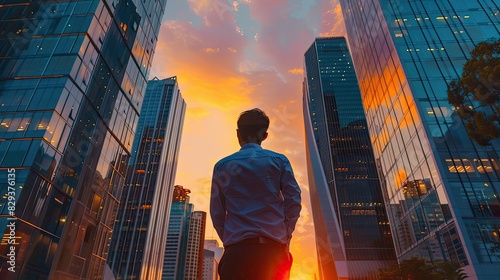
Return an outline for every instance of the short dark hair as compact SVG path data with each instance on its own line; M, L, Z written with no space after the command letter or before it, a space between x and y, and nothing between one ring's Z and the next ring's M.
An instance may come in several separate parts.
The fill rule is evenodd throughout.
M260 144L263 140L263 136L267 131L270 122L268 117L265 112L258 108L253 108L255 109L248 110L241 113L238 119L237 124L240 135L242 139L248 142L253 142L253 140Z

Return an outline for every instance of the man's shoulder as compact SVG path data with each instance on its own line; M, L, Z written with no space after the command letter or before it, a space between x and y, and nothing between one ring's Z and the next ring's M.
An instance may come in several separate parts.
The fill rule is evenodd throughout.
M266 149L262 149L262 152L266 154L267 155L278 158L283 159L283 160L288 161L288 158L283 154L270 150Z
M215 167L219 166L231 160L233 160L237 158L237 156L238 152L236 152L223 158L218 161L215 165Z
M230 161L237 160L243 160L250 157L270 157L282 160L284 162L288 162L288 158L283 154L271 150L265 149L260 149L258 150L242 150L238 151L219 160L215 165L215 167L222 165Z

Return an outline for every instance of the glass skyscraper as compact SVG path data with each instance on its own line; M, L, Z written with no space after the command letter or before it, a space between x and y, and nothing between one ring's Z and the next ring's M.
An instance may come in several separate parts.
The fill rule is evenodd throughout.
M132 143L149 71L153 57L166 1L113 0L49 1L13 1L1 0L0 5L0 137L0 231L5 234L0 245L0 279L100 279L104 268L121 191L124 184L125 168L131 154ZM11 228L9 218L15 219L14 243L8 244ZM7 173L15 168L15 185L8 185ZM15 254L15 264L10 264L7 256L12 250ZM9 202L15 201L15 210L9 207ZM8 271L13 266L16 272Z
M117 279L160 279L162 274L164 250L167 237L168 225L180 144L186 104L181 96L176 76L162 80L154 79L148 82L132 148L132 158L128 167L127 177L113 233L111 246L109 252L108 263Z
M320 279L377 279L377 270L387 267L396 260L388 219L384 206L382 193L356 76L345 37L317 38L305 54L304 109L309 180L314 221L316 232Z
M500 254L498 248L500 241L500 141L496 140L486 147L477 146L467 135L461 118L447 100L447 84L460 76L462 68L474 46L487 39L500 37L500 3L495 0L456 0L450 1L434 0L416 1L368 0L339 0L344 16L353 60L360 87L374 151L383 185L398 261L416 256L426 258L432 262L451 261L460 264L471 279L497 279L500 274Z

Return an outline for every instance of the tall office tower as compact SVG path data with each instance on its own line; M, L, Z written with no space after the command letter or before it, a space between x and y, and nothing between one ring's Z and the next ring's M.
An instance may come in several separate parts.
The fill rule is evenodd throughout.
M191 214L193 213L194 205L189 203L189 196L190 190L186 189L179 185L175 185L174 188L173 198L171 207L167 237L165 248L162 277L163 280L180 280L184 279L184 274L186 263L186 259L188 244L188 237Z
M217 240L213 239L206 239L204 242L204 249L210 250L214 252L215 253L215 257L219 263L223 253L223 248L219 246L219 242Z
M191 216L189 228L185 272L184 280L201 280L202 278L203 255L204 245L205 230L206 224L206 212L200 211L194 211Z
M497 279L500 272L500 254L497 249L500 242L500 211L499 192L500 141L495 141L491 146L481 147L475 145L467 135L460 117L447 100L446 87L451 80L458 78L471 50L480 42L492 37L500 38L500 5L496 0L412 1L340 0L344 16L354 64L359 82L373 147L383 183L386 207L389 213L391 228L399 261L416 256L426 258L433 262L447 260L461 264L471 279Z
M202 277L205 277L202 279L212 279L212 269L215 274L214 280L218 280L218 266L222 257L223 252L223 248L219 246L218 240L212 239L206 239L203 246L204 248L204 254L203 273ZM208 251L214 252L213 254L206 252Z
M217 260L215 256L215 252L210 250L204 249L203 258L202 280L217 280L218 278L218 274L217 270L218 268L218 264Z
M164 252L167 236L169 217L172 200L176 170L186 104L181 96L176 77L161 80L155 79L148 82L138 123L137 130L132 149L132 157L128 171L123 195L123 199L118 212L108 257L108 263L118 279L161 279Z
M304 112L309 180L313 215L316 232L318 260L321 279L377 279L377 270L388 266L396 260L386 212L383 202L383 198L357 81L345 37L329 37L317 38L305 54Z
M167 0L153 1L125 0L117 1L105 0L60 1L21 0L0 2L0 156L0 203L0 232L10 235L9 223L15 223L15 244L0 243L0 279L99 279L102 274L125 175L125 165L130 157L133 138L165 6ZM9 189L7 177L8 169L15 169L15 184ZM15 252L15 265L8 264L7 253ZM15 201L15 211L9 210L9 202ZM18 219L9 222L6 217ZM16 272L8 271L12 266Z

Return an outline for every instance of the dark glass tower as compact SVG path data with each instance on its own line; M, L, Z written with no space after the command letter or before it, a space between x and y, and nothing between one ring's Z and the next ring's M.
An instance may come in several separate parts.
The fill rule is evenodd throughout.
M373 153L357 81L345 37L331 37L329 38L317 38L305 55L304 107L306 126L309 174L314 220L317 231L319 264L321 279L347 278L352 279L376 279L377 271L395 261L394 249Z
M343 12L353 59L357 74L375 155L383 185L398 262L415 256L425 258L434 263L446 260L460 264L471 279L498 279L500 272L500 168L500 141L494 141L491 146L479 147L468 137L462 121L453 106L449 104L446 92L447 84L461 75L462 68L474 46L487 39L500 37L500 3L496 0L455 0L451 1L431 0L419 1L359 0L340 0Z
M0 1L0 192L4 195L0 200L0 232L10 235L7 218L15 218L15 244L0 243L0 279L98 279L102 276L125 174L125 167L130 157L132 143L166 0L152 1L127 0L113 1L84 0L80 1ZM7 253L15 251L15 273L8 270L12 265L7 262ZM7 183L8 169L15 169L15 185L10 187ZM16 210L10 211L8 200L14 198Z
M148 83L134 141L132 158L128 169L127 178L113 233L108 262L117 279L160 279L162 274L164 249L167 238L168 227L178 156L186 105L180 93L176 77L162 80L154 79Z

